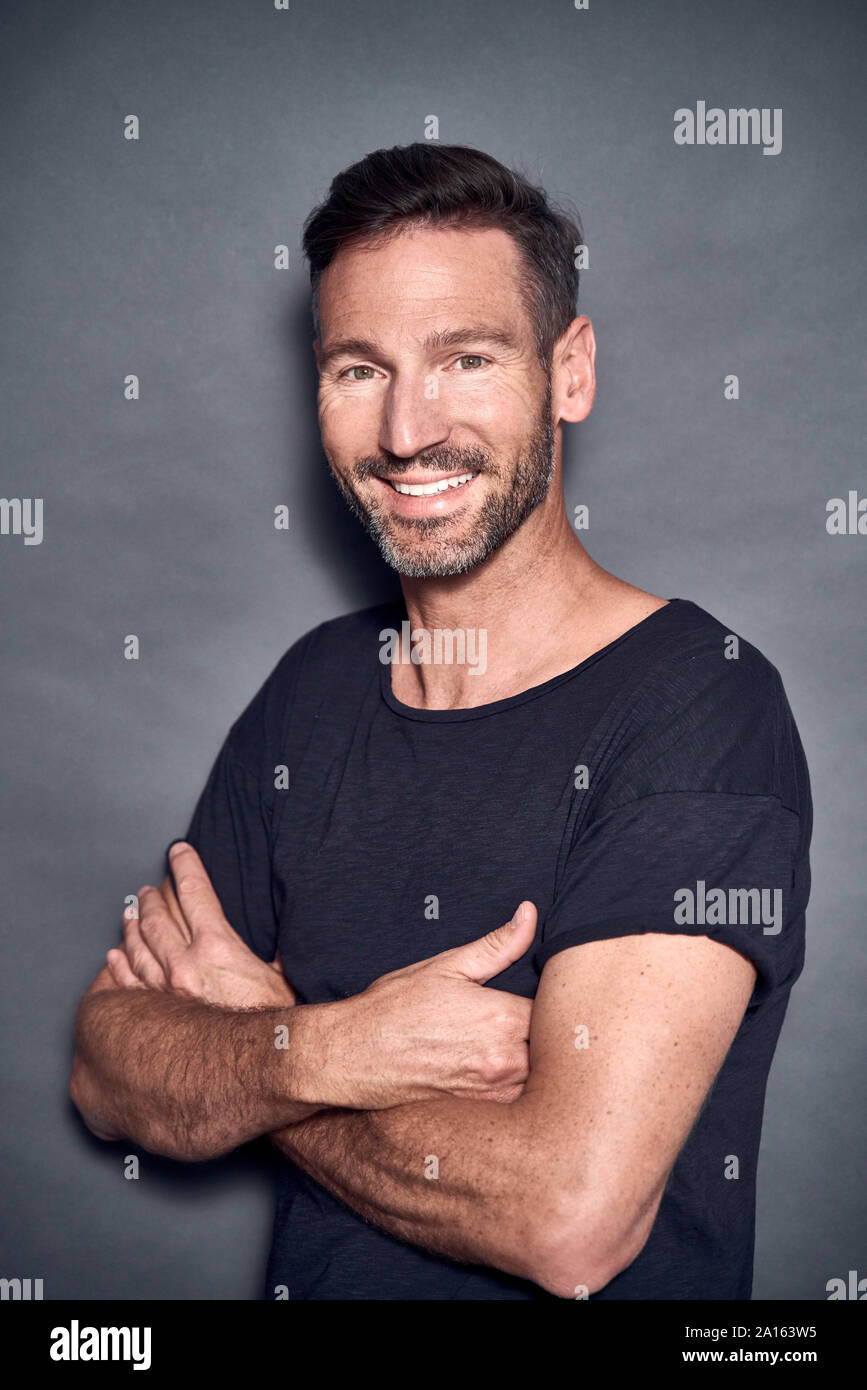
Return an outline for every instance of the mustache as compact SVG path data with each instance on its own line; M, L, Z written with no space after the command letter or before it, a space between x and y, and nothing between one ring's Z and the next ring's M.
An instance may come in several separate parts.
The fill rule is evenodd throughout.
M372 477L387 479L400 476L414 467L418 467L435 472L453 473L458 470L469 472L492 472L488 454L476 448L460 449L439 449L408 458L365 456L355 462L353 474L357 481L365 481Z

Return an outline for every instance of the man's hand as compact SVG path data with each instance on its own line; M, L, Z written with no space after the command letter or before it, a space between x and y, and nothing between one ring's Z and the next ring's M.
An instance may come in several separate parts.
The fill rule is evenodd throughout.
M528 1045L532 1000L483 986L525 953L535 937L536 909L524 902L509 923L477 940L382 976L360 994L318 1010L304 1009L309 1070L330 1077L323 1098L333 1105L373 1109L448 1096L509 1103L520 1097L529 1069ZM172 859L179 901L167 879L162 889L144 888L140 894L140 918L126 917L123 947L108 951L107 965L117 986L163 990L232 1008L286 1006L296 999L277 958L270 966L253 954L228 924L200 857L190 845L174 846Z
M273 1007L284 1007L295 1004L295 995L283 973L278 957L269 965L252 952L230 926L198 854L191 846L181 841L170 853L178 894L177 898L168 877L161 888L146 886L140 890L138 919L131 908L125 913L123 946L107 952L107 966L114 982L121 988L148 988L161 990L231 1009Z
M343 1033L349 1050L336 1063L347 1075L347 1087L366 1094L365 1110L449 1096L510 1103L520 1097L529 1067L528 1041L533 1004L530 999L483 986L524 954L534 940L537 916L534 904L522 902L511 921L477 940L380 977L363 992L344 1002L350 1019Z
M295 997L278 964L263 963L230 928L199 857L189 845L179 844L172 854L179 896L166 878L162 890L147 887L140 892L141 917L126 915L124 947L109 951L107 964L87 990L76 1013L76 1049L70 1080L70 1095L91 1130L101 1138L125 1136L150 1151L184 1161L200 1161L222 1155L249 1140L299 1120L333 1102L328 1094L321 1102L314 1093L320 1080L316 1069L301 1064L308 1049L296 1024L303 1016L320 1027L321 1009L295 1007ZM274 1036L283 1033L286 1043L278 1049Z

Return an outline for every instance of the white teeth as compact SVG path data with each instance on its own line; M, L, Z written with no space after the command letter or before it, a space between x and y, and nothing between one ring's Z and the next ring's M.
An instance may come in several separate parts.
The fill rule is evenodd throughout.
M443 492L448 489L458 487L469 481L478 474L472 472L463 475L424 485L414 485L395 482L391 484L395 490L404 495L423 496L428 496Z

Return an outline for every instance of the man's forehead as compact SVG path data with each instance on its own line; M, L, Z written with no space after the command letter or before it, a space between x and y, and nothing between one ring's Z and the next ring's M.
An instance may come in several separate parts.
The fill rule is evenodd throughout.
M518 345L529 329L523 304L519 249L511 237L500 228L434 228L406 229L375 245L361 244L344 247L324 273L319 290L323 346L330 354L338 339L373 336L373 328L410 334L429 348L446 347L471 336L500 340L502 346Z

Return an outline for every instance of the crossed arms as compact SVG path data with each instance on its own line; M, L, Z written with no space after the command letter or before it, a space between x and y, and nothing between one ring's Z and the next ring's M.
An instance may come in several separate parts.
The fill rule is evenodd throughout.
M533 906L481 940L384 976L359 995L330 1004L298 1006L278 964L262 962L230 928L196 851L182 844L172 853L177 898L170 880L140 893L140 916L126 919L123 947L115 949L78 1007L71 1095L89 1127L102 1139L126 1136L147 1149L184 1160L205 1160L262 1134L344 1203L392 1235L458 1260L500 1268L564 1297L598 1290L635 1259L649 1236L668 1175L740 1025L757 975L751 961L708 937L646 933L567 948L548 961L533 1002L483 985L530 948L537 924ZM586 1047L576 1046L576 1029L586 1029Z

